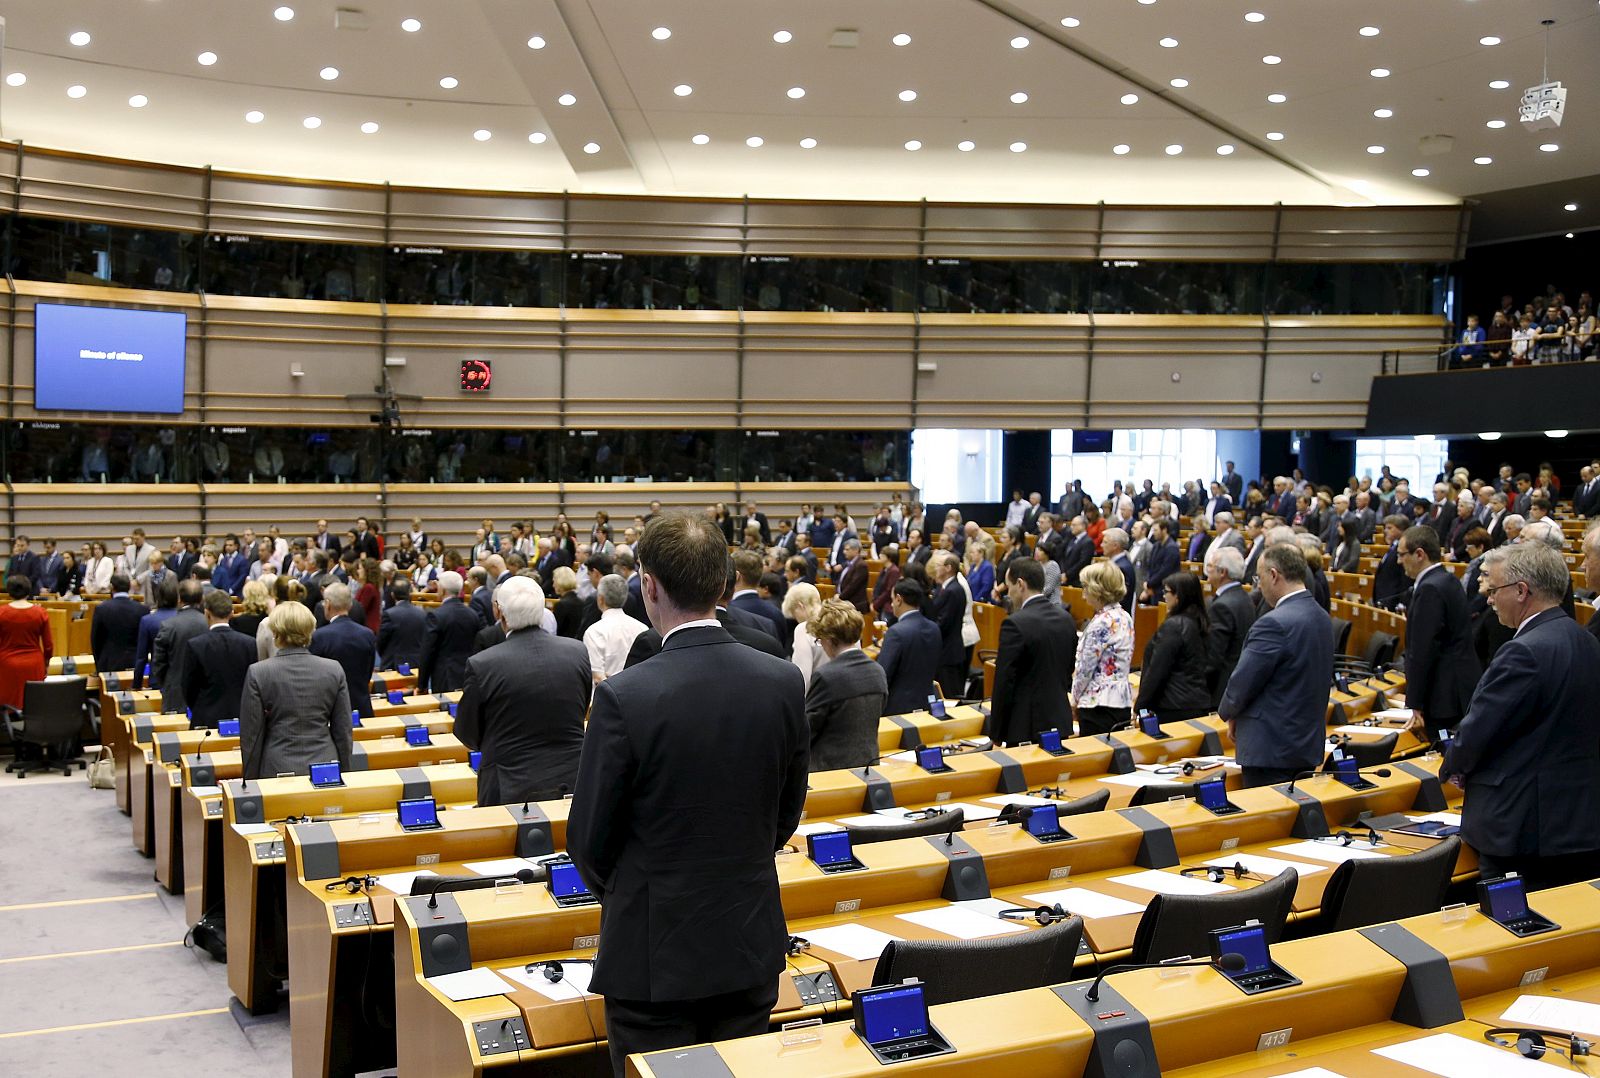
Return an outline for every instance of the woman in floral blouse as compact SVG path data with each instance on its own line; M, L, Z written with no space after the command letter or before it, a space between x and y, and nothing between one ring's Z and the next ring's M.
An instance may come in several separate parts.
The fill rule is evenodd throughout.
M1105 733L1129 719L1132 700L1129 677L1134 640L1134 625L1131 617L1121 605L1126 585L1121 571L1112 562L1100 561L1085 568L1080 577L1085 599L1095 612L1080 632L1071 697L1079 735Z

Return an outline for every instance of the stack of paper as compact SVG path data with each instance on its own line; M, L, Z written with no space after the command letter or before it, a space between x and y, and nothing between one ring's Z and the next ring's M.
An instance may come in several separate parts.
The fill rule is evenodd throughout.
M969 940L1026 931L1025 926L954 905L941 908L897 915L901 919L961 940Z
M408 895L413 882L417 877L438 875L431 870L406 871L376 876L377 885L399 895Z
M1539 1027L1594 1036L1600 1035L1600 1005L1573 1000L1544 996L1522 995L1501 1016L1502 1021L1509 1025Z
M1232 869L1236 864L1241 866L1247 871L1261 876L1270 877L1278 875L1286 869L1293 868L1301 875L1307 875L1327 871L1323 866L1292 862L1251 854L1241 853L1221 856L1205 861L1205 865Z
M442 992L451 1000L458 1002L507 993L508 985L493 970L485 967L477 967L460 972L427 978L427 982Z
M1376 1054L1444 1078L1505 1078L1509 1076L1546 1077L1558 1073L1545 1064L1522 1057L1512 1050L1446 1033L1422 1038L1372 1050Z
M516 857L465 863L463 867L474 874L497 878L516 878L518 872L525 869L531 870L537 867L536 863L528 859Z
M1141 904L1079 887L1072 887L1063 889L1029 894L1025 896L1028 901L1047 906L1059 904L1070 913L1089 919L1142 913L1145 907Z
M887 944L902 938L857 924L844 924L810 930L804 933L803 937L815 946L844 955L855 960L877 959Z
M1223 893L1234 890L1225 884L1213 883L1205 879L1196 879L1158 870L1147 870L1141 872L1109 878L1109 882L1166 895L1206 895Z
M1375 852L1373 847L1363 839L1346 846L1336 843L1313 841L1307 841L1272 847L1272 851L1298 857L1334 863L1341 863L1352 860L1380 858L1387 855Z

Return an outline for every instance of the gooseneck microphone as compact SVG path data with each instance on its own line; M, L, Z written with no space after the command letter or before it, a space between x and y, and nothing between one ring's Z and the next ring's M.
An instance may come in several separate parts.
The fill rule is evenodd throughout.
M1227 972L1238 972L1244 970L1247 964L1243 956L1234 952L1227 952L1214 961L1210 959L1160 963L1129 963L1110 966L1096 977L1084 997L1088 1003L1098 1003L1101 982L1110 974L1141 969L1150 969L1213 966Z
M1319 768L1301 772L1295 775L1284 792L1286 796L1294 794L1295 784L1301 779L1323 775L1333 776L1337 773L1326 768ZM1358 769L1357 774L1370 774L1382 778L1389 778L1393 773L1388 767L1374 767L1376 768Z
M202 757L204 744L213 731L212 728L207 727L202 735L201 741L197 745L195 756L195 764L200 763Z
M429 896L428 908L437 908L437 895L441 892L451 892L493 888L500 880L512 878L508 876L418 876L412 880L410 895L414 897L425 894ZM515 879L525 885L545 879L546 872L541 872L533 868L521 868L515 874Z

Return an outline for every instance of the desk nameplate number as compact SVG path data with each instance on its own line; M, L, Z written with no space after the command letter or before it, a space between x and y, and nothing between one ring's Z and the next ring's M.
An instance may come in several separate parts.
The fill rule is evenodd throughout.
M1225 851L1235 849L1239 846L1240 840L1237 836L1223 839L1220 845L1220 849Z
M1059 880L1068 878L1072 870L1070 865L1068 866L1061 866L1050 869L1048 877L1051 880Z
M1257 1052L1286 1047L1290 1042L1293 1031L1292 1027L1262 1033L1258 1039Z
M1545 980L1548 973L1548 967L1542 967L1531 970L1525 972L1520 979L1519 986L1527 986L1537 984Z
M858 898L835 902L834 914L841 914L858 912L861 907L861 900Z
M599 934L574 937L572 943L572 950L598 949L599 939Z
M937 803L942 803L947 802L952 798L952 791L943 791L936 794L935 801Z
M418 865L427 865L440 863L440 853L429 853L427 854L421 854L416 857L415 863Z

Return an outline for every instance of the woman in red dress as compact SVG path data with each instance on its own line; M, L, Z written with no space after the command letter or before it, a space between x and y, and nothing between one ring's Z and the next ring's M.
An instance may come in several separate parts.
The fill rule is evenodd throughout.
M379 631L381 623L382 603L380 588L382 578L380 561L370 558L364 558L359 562L356 576L359 584L354 593L354 600L357 608L361 610L363 623L375 634Z
M44 679L48 661L54 653L48 615L45 609L27 601L33 584L25 575L10 575L5 588L13 601L0 607L0 703L21 710L25 683Z

